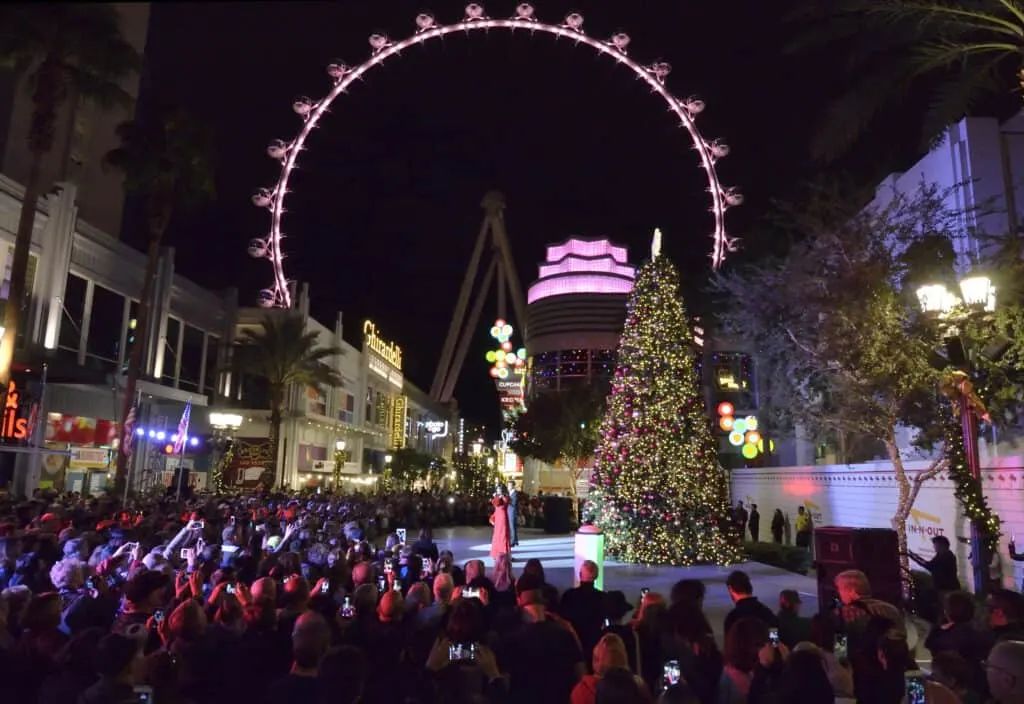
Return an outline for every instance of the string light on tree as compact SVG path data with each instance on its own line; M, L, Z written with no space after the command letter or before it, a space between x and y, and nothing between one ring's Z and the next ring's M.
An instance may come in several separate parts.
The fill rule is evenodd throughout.
M627 563L689 565L696 563L732 564L741 558L740 543L728 519L729 503L727 478L718 461L716 446L697 379L693 336L678 288L678 274L671 262L660 254L660 238L655 238L651 259L637 273L618 352L618 363L608 402L584 517L604 531L609 552Z

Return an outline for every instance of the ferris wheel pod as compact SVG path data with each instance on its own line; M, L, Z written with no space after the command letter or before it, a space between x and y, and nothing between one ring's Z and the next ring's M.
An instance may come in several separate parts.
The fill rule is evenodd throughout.
M279 160L284 158L287 154L288 147L284 141L279 139L275 139L268 144L267 153L269 157Z
M535 18L533 5L525 2L517 5L512 20L493 20L487 17L481 4L473 2L467 6L463 21L443 25L426 12L416 16L417 31L411 36L397 43L381 33L369 36L372 52L369 59L352 68L339 61L327 65L328 73L335 82L326 96L317 101L304 97L293 102L292 109L304 118L302 127L283 154L275 148L273 156L280 155L281 173L274 190L263 189L251 198L255 205L271 210L271 229L266 237L274 271L274 306L291 307L291 296L283 266L281 225L285 211L284 203L291 174L310 134L332 103L371 69L402 53L405 49L436 38L463 31L501 29L515 31L527 22L532 33L542 32L555 37L573 37L576 46L585 45L630 69L663 99L688 133L707 177L714 223L711 257L713 269L719 268L729 253L735 251L737 242L728 236L725 226L725 212L730 207L740 205L744 199L737 189L722 186L716 170L716 162L728 153L728 148L720 143L705 141L695 123L695 117L705 109L705 103L696 97L678 98L666 88L665 79L672 68L665 61L644 66L625 54L631 38L625 32L616 32L607 42L588 36L583 28L583 16L579 13L568 14L562 25L548 24Z
M250 240L248 248L248 255L254 258L263 258L267 256L269 248L268 243L264 240L259 238L254 238Z
M273 308L277 303L277 295L273 289L266 288L261 290L259 293L258 300L259 306L265 308Z

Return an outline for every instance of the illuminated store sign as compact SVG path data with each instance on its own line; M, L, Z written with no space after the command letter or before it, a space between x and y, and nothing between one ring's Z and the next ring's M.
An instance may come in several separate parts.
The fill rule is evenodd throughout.
M447 437L449 428L448 421L427 421L422 424L427 432L433 439Z
M404 396L395 396L390 405L390 416L388 425L390 438L389 447L396 449L402 449L405 445L405 430L407 411L407 398Z
M368 320L364 322L363 332L364 334L364 348L368 348L392 365L398 369L402 369L402 350L396 343L384 340L378 333L375 325L372 321Z
M20 395L17 391L15 382L11 381L9 385L3 415L0 421L0 437L7 439L23 440L28 436L28 418L18 418L20 408L19 399Z

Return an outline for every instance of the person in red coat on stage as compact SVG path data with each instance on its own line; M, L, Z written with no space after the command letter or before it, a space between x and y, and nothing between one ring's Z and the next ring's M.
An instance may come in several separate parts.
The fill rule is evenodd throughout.
M492 517L493 530L490 554L493 560L502 554L509 554L511 550L508 512L509 498L505 491L503 486L499 483L496 488L492 503L494 510Z

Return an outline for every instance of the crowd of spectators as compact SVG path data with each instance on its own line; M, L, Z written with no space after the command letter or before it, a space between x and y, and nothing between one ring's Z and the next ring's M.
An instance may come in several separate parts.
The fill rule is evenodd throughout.
M408 495L389 497L202 497L181 505L169 499L121 508L114 501L69 497L0 507L0 702L54 704L220 704L224 702L335 704L448 703L607 704L824 704L858 701L864 704L1024 703L1024 605L1020 594L1005 589L991 593L981 613L972 595L954 591L944 595L945 615L923 645L933 656L928 674L919 671L898 609L872 597L866 576L853 570L836 577L837 607L805 618L798 591L784 590L775 609L757 599L749 575L737 570L726 581L734 607L717 634L704 611L705 583L685 578L665 594L647 590L635 595L597 589L599 566L584 562L578 586L559 593L536 558L520 563L503 554L489 571L480 560L459 561L432 541L431 525L486 522L486 510L474 500Z

